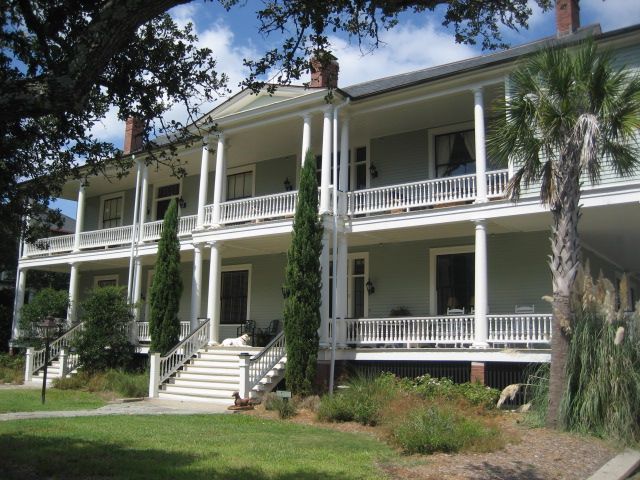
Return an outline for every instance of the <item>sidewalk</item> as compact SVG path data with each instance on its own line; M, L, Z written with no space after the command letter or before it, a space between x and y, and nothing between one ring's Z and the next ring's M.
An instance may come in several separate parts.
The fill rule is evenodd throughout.
M222 414L233 413L233 411L227 410L227 406L214 404L202 403L198 404L174 401L153 399L146 399L141 401L118 403L113 403L97 409L83 410L58 411L25 412L5 413L0 415L0 421L20 420L27 419L60 418L85 417L94 416L117 415L183 415L206 414Z

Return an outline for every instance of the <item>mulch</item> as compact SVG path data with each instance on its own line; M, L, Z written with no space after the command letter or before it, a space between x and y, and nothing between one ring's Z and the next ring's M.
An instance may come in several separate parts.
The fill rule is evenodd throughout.
M391 479L440 480L581 480L587 478L618 453L615 447L597 438L556 431L543 428L530 428L522 422L522 414L506 412L498 419L501 428L509 442L503 449L488 453L470 453L419 455L402 456L398 461L378 465ZM381 430L351 422L341 423L324 423L317 420L314 413L303 409L293 418L287 421L347 432L355 432L367 434L383 440ZM260 406L245 414L267 418L277 419L277 412L266 411Z

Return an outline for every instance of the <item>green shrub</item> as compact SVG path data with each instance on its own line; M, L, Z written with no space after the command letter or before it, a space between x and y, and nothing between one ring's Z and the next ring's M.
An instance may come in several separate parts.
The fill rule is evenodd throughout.
M438 398L453 400L463 399L472 405L479 406L489 409L494 407L501 393L497 390L477 383L468 382L460 384L456 384L450 378L434 378L427 374L420 377L416 378L413 384L415 391L425 398L429 398L433 399Z
M280 419L285 419L293 417L297 411L296 402L291 399L287 399L279 397L274 394L266 394L263 400L263 404L266 410L273 411L277 411Z
M425 405L425 406L411 410L391 428L391 441L402 448L405 453L415 453L428 454L436 452L457 452L463 449L478 450L494 445L499 436L498 430L484 425L479 421L464 417L459 413L451 409L434 405Z
M527 383L525 387L525 395L526 401L530 403L530 407L524 419L528 425L536 428L545 427L549 400L549 386L550 366L547 362L537 366L527 377Z
M67 310L69 303L69 295L68 291L45 288L35 294L29 303L25 304L20 311L20 321L19 321L21 333L20 343L24 345L30 345L37 346L41 343L41 339L38 334L36 329L38 324L47 316L52 316L58 318L66 318Z
M24 380L24 373L25 363L24 356L20 355L15 355L11 356L7 354L0 354L0 383L22 384Z
M380 423L384 409L391 401L397 395L401 392L401 387L393 374L386 373L374 378L357 377L348 382L347 388L338 392L331 396L327 395L322 398L318 411L318 419L325 421L354 421L366 425L376 425Z
M87 298L82 304L82 318L84 322L84 327L74 344L78 354L80 364L84 370L91 373L105 370L127 368L131 364L135 350L134 346L130 343L128 334L131 318L131 308L125 297L123 288L111 286L93 289Z
M54 387L62 390L84 390L97 393L107 393L111 392L116 394L120 397L145 397L148 393L148 373L132 373L119 370L109 370L105 372L91 374L87 372L83 371L64 379L54 379L53 383Z

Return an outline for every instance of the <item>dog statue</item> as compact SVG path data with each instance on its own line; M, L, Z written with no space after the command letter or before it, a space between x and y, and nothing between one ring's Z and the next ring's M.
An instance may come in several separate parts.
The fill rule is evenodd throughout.
M250 338L249 334L244 334L239 337L235 338L227 338L222 341L221 346L234 347L252 346L248 342Z
M259 400L248 398L241 398L238 391L236 391L232 394L232 398L234 398L234 405L237 407L244 407L253 406L260 403Z

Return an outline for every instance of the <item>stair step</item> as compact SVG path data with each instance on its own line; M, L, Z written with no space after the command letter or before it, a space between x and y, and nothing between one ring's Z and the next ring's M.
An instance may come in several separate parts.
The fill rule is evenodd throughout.
M209 403L229 406L233 404L233 399L229 398L229 399L214 398L202 396L194 395L184 395L162 392L162 390L159 394L159 398L162 399L191 402L205 403Z
M201 373L213 375L234 376L239 376L239 368L218 368L197 366L187 365L183 370L184 372L195 373Z
M239 368L238 361L225 361L205 359L201 359L197 358L192 360L189 365L190 366L200 367L215 368L222 368L237 369Z
M238 364L239 360L238 355L227 355L215 353L206 353L206 352L198 355L194 360L211 361L217 361Z
M179 379L201 381L206 381L222 383L227 383L238 384L239 375L227 375L211 374L195 372L187 371L181 371L176 374L175 378Z
M167 393L186 394L191 394L205 397L225 399L231 399L231 393L236 390L218 390L205 387L201 387L183 386L171 384L165 384L162 391Z
M240 353L247 352L253 354L260 352L263 349L259 347L208 347L205 349L201 350L201 353L211 353L223 355L232 355L237 357Z
M229 383L206 380L187 379L181 378L175 378L174 383L170 383L166 385L173 385L183 387L205 388L213 390L228 391L230 392L237 391L239 388L238 382Z

